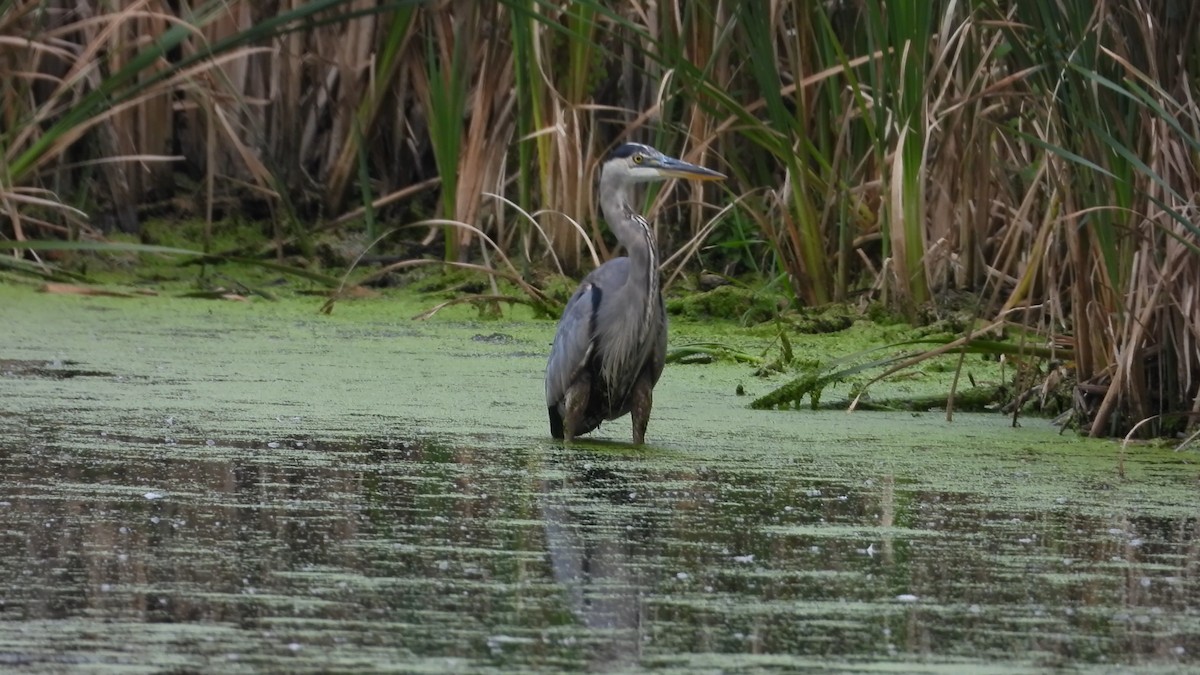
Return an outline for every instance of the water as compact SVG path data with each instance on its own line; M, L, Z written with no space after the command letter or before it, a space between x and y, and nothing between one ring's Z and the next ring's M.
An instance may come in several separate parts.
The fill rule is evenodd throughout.
M1121 460L1118 445L1073 438L1032 419L1016 430L999 417L886 414L749 411L733 391L736 382L766 389L737 366L669 367L644 450L628 447L626 421L602 428L599 439L568 448L549 442L537 394L550 324L382 321L384 302L325 320L298 306L244 308L212 303L165 304L16 296L0 308L0 482L0 665L29 671L334 671L471 672L596 671L731 672L779 671L1014 672L1054 668L1103 671L1185 670L1200 661L1200 524L1195 503L1196 455L1134 445Z

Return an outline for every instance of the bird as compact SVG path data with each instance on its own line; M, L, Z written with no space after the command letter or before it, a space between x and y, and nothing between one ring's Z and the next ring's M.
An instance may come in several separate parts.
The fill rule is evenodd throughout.
M723 180L724 174L668 156L650 146L638 143L625 143L616 148L603 163L599 184L599 204L607 223L628 255L605 262L587 275L567 303L556 330L545 373L545 391L552 437L569 442L598 428L601 422L631 414L633 444L643 445L652 406L652 393L666 363L667 321L660 287L659 258L654 233L648 221L630 205L630 190L635 184L681 178L702 181Z

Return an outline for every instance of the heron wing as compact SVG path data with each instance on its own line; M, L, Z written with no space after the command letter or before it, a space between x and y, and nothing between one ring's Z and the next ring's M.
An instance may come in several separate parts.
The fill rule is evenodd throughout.
M667 350L667 320L664 302L660 294L657 300L659 307L657 314L657 323L654 329L654 345L652 353L652 383L656 384L664 369Z
M598 334L596 316L607 294L622 286L628 276L629 260L623 257L606 262L586 276L567 304L559 323L547 366L545 381L546 402L548 406L554 406L562 400L581 368L586 366L593 353Z

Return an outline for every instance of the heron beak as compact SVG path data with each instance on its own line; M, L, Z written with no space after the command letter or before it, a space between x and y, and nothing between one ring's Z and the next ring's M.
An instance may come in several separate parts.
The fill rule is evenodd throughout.
M722 180L728 176L718 172L674 158L664 157L659 160L657 168L660 175L664 177L704 181Z

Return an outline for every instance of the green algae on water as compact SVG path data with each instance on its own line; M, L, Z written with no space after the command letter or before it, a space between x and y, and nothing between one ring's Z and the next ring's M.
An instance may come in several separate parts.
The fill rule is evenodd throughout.
M758 393L767 385L742 364L669 365L657 391L647 448L630 448L628 420L616 420L573 447L550 441L542 402L542 373L554 323L521 312L486 322L468 308L449 308L429 321L412 322L424 300L403 294L339 304L331 316L319 315L316 301L233 302L48 296L0 286L0 363L44 364L0 372L0 578L10 579L0 606L0 662L34 672L85 671L485 672L798 670L928 672L1129 671L1194 669L1199 651L1195 453L1079 438L1033 418L1017 429L999 415L918 413L750 410L736 385ZM768 332L672 320L672 344L708 339L762 352L772 343ZM858 325L833 336L805 336L797 349L816 354L825 339L857 339ZM60 366L81 374L56 378Z

